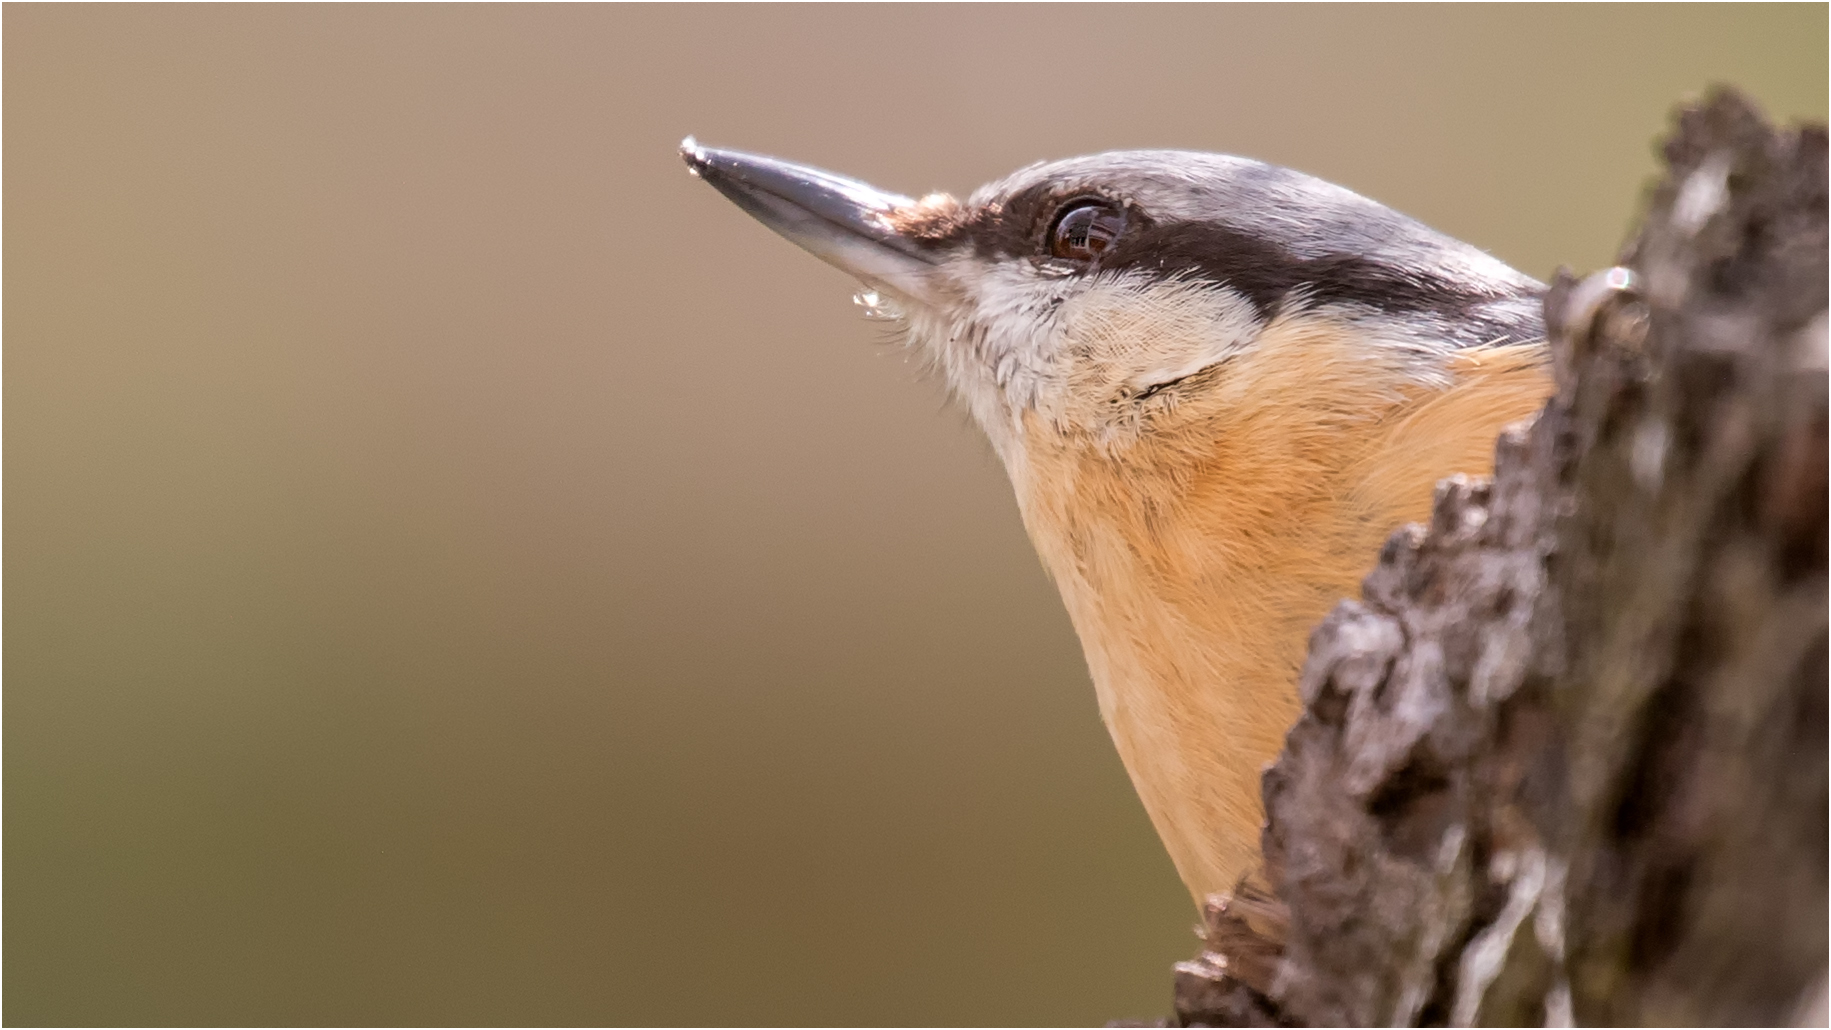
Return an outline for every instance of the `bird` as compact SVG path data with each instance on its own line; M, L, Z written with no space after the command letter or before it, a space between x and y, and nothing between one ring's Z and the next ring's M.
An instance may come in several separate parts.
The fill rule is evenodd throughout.
M960 199L942 191L911 199L838 174L757 154L705 147L689 136L679 150L690 171L766 226L864 284L862 297L934 367L989 441L1012 483L1024 526L1078 633L1103 721L1145 810L1197 907L1260 874L1263 772L1301 711L1297 686L1310 631L1339 600L1352 595L1393 530L1428 516L1437 482L1453 474L1489 475L1499 431L1536 413L1551 390L1542 311L1544 285L1485 252L1348 189L1285 167L1237 156L1181 150L1122 150L1029 165Z

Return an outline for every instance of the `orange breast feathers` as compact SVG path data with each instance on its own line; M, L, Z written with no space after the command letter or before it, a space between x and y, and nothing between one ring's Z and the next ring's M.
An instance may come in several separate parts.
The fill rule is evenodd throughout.
M1195 899L1230 888L1257 867L1262 819L1259 777L1297 715L1296 681L1309 631L1340 598L1354 596L1386 537L1401 524L1426 517L1436 481L1452 473L1489 474L1498 431L1538 410L1550 388L1539 345L1429 353L1368 342L1344 323L1306 319L1272 324L1245 350L1147 400L1129 434L1096 433L1033 414L1025 418L1023 470L1015 479L1027 529L1062 594L1085 650L1103 718L1149 815Z

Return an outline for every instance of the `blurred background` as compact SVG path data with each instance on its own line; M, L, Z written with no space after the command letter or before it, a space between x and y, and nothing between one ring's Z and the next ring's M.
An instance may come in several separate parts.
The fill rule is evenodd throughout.
M820 165L902 192L964 191L1032 161L1119 147L1164 146L1236 152L1296 167L1373 196L1540 276L1606 264L1629 225L1672 104L1714 80L1738 83L1779 119L1826 117L1826 7L1141 7L7 6L4 12L5 1021L9 1023L1088 1023L1169 1013L1170 963L1191 953L1193 913L1104 736L1075 637L1025 538L998 463L964 418L848 300L852 285L687 176L674 151L682 135Z

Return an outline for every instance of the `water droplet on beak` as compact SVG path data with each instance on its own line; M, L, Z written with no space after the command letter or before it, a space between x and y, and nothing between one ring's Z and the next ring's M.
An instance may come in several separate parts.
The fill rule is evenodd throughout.
M901 318L901 313L876 291L866 289L853 295L853 303L863 310L864 317L870 320L895 320Z

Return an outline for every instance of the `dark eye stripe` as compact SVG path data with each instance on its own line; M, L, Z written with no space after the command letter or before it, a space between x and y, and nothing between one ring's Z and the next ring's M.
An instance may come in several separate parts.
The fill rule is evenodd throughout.
M1245 296L1267 317L1296 296L1317 304L1354 304L1389 312L1436 313L1450 319L1472 318L1483 305L1523 294L1458 281L1438 273L1398 268L1387 262L1351 253L1303 259L1266 239L1211 223L1176 223L1143 226L1124 235L1100 260L1102 270L1141 269L1224 284Z
M1044 183L1022 190L996 204L980 208L961 224L958 233L970 241L975 252L983 258L1024 257L1047 252L1049 231L1053 226L1052 216L1066 198L1055 185Z
M1264 317L1272 317L1297 295L1314 304L1355 304L1384 312L1439 315L1444 333L1462 343L1527 342L1543 338L1543 326L1534 300L1544 292L1534 284L1471 283L1426 270L1395 267L1392 263L1352 253L1303 258L1268 239L1216 222L1156 222L1145 212L1127 208L1123 230L1092 264L1101 271L1142 270L1225 285L1246 297ZM1059 186L1048 183L1032 186L973 213L958 227L955 238L965 238L983 259L1022 259L1049 252L1050 238L1064 198Z

